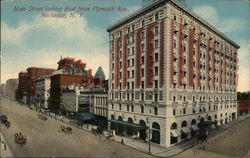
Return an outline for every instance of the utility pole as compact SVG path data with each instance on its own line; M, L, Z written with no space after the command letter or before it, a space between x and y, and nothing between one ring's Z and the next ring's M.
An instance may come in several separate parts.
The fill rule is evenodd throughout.
M151 144L150 136L151 132L150 134L151 130L149 125L148 128L148 136L149 150L149 154L151 154L151 145L150 142Z

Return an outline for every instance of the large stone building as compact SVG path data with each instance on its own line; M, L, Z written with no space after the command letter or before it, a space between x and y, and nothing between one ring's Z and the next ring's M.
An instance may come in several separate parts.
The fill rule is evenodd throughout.
M152 142L167 147L194 136L198 128L198 124L207 121L217 122L217 125L222 125L236 118L237 106L236 96L238 60L237 55L237 50L239 46L189 9L179 3L175 0L159 0L118 21L108 28L110 47L109 100L108 115L110 123L110 128L115 130L119 133L130 135L139 134L140 138L148 141L148 136ZM148 127L150 130L151 136L148 135Z

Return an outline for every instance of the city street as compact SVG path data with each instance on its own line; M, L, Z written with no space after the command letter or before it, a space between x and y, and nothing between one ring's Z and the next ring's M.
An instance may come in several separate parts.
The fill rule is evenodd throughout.
M226 129L220 133L207 139L207 141L199 144L181 153L171 157L172 158L191 158L189 157L198 158L205 158L209 157L210 158L234 158L236 157L245 158L245 157L250 150L250 118L249 118L245 120L227 129ZM248 155L246 158L250 156L250 155Z
M30 110L27 106L21 106L14 101L9 100L5 98L1 97L1 114L5 114L8 118L11 123L11 127L8 129L1 125L1 131L6 140L9 147L12 151L15 157L77 157L81 156L104 157L110 156L121 157L151 157L146 154L129 147L113 141L110 142L104 139L96 137L96 136L89 132L72 126L73 134L68 135L59 131L61 125L68 126L68 125L53 118L48 118L48 121L43 121L37 117L38 112L34 110ZM14 141L14 134L18 132L22 132L22 134L27 136L27 144L22 146L17 145Z

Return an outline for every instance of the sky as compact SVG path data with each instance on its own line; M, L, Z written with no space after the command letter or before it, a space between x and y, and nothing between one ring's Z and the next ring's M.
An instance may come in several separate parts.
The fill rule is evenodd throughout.
M91 68L94 74L100 65L103 69L107 77L108 75L108 67L109 41L107 27L111 25L118 20L141 8L148 0L57 0L6 0L1 2L1 84L10 78L18 78L18 73L25 70L29 67L35 66L40 67L57 68L57 63L61 57L73 57L77 59L81 59L87 63L87 68ZM235 42L241 46L238 51L239 57L239 78L238 91L249 91L250 66L249 45L250 47L249 32L250 25L249 22L249 12L250 6L248 0L187 0L187 7L192 10L219 30ZM54 18L44 17L48 14L67 14L68 18ZM75 13L75 17L69 17L71 13ZM51 11L44 11L47 7ZM33 10L43 7L42 10ZM80 6L81 11L77 11ZM69 11L64 11L66 7ZM26 10L21 9L26 7Z

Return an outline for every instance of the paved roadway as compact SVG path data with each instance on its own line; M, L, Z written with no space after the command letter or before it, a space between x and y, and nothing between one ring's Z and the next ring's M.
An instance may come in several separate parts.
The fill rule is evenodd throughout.
M250 151L250 118L247 119L237 124L210 138L207 141L197 145L181 153L171 157L172 158L209 158L249 158L250 156L250 155L248 155Z
M69 126L57 120L49 118L49 120L44 122L37 117L38 112L31 110L25 106L21 106L15 102L2 97L1 98L0 113L7 115L11 124L11 128L7 129L1 126L1 131L14 155L14 156L19 157L78 157L82 156L103 157L113 156L118 157L151 157L146 154L129 147L113 141L109 142L104 139L99 138L89 132L73 127L73 134L69 135L58 131L61 125ZM21 132L27 136L27 144L21 147L14 143L14 134L17 132Z

